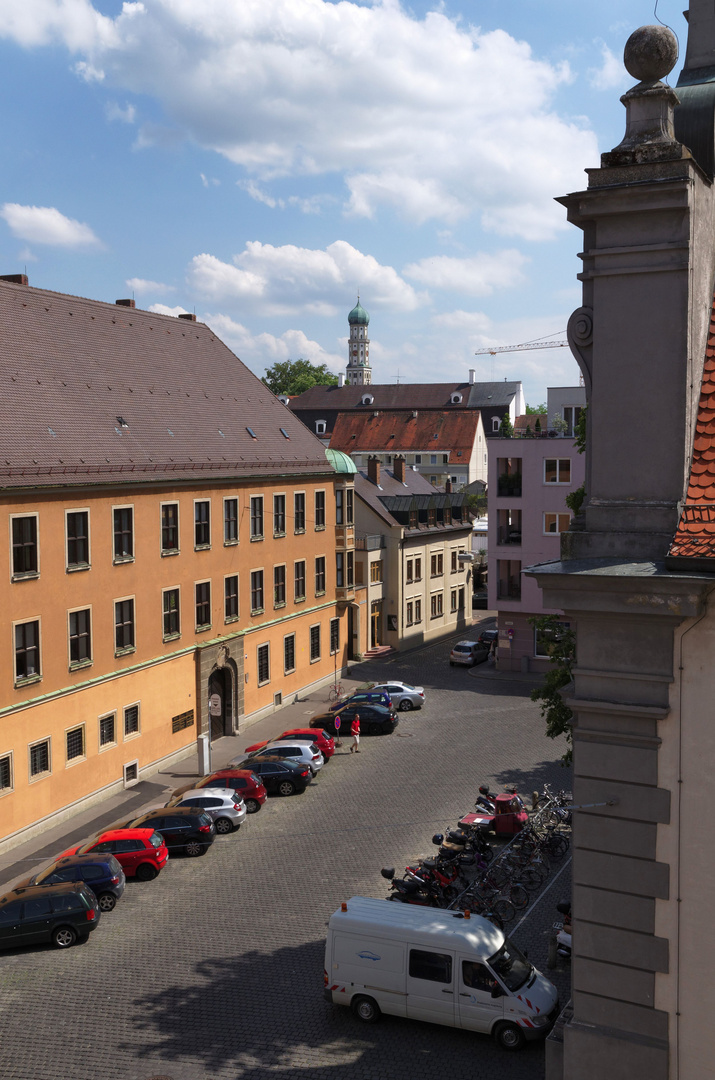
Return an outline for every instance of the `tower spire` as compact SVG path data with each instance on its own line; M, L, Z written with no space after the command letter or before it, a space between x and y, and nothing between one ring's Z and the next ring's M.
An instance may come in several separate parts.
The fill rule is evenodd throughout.
M347 381L348 385L371 385L372 377L369 359L369 341L367 328L369 323L369 316L360 303L360 295L358 290L357 303L348 316L348 321L350 329L348 347L348 362L346 372Z

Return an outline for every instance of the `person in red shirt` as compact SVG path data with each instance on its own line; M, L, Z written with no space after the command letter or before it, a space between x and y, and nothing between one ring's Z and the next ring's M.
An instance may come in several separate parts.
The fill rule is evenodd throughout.
M355 715L351 725L351 733L353 740L353 742L350 748L350 753L355 752L359 753L360 723L359 713Z

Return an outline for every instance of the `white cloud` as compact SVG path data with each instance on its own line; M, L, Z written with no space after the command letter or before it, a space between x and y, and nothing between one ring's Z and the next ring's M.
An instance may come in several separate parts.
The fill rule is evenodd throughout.
M134 277L126 280L126 285L135 291L141 293L151 292L156 293L164 293L174 291L174 286L169 285L151 280Z
M591 68L588 73L590 85L597 90L625 89L629 82L629 77L624 67L622 57L617 56L605 43L601 41L601 65L597 68Z
M275 246L253 241L246 243L244 251L234 257L232 266L207 253L195 256L190 267L190 278L197 291L211 300L251 301L261 314L288 315L307 310L315 314L331 315L345 306L346 298L361 289L369 296L371 305L404 312L414 310L419 302L419 294L391 267L380 264L373 256L364 254L345 241L336 241L323 250L302 248L294 245Z
M404 275L432 288L476 296L490 295L494 290L523 284L525 279L522 268L528 259L517 250L505 250L495 254L479 253L467 259L447 256L433 256L408 265L403 270Z
M303 331L291 329L276 337L270 333L252 334L246 327L232 319L226 314L206 314L203 319L234 352L256 373L262 374L265 368L279 361L302 358L317 364L325 364L335 372L344 369L346 362L344 357L326 351L319 343L308 338Z
M159 100L172 128L143 127L136 146L166 145L186 135L242 167L249 178L266 186L275 177L344 175L347 212L374 218L383 206L413 221L455 222L476 212L487 229L537 240L567 226L561 209L552 202L553 194L580 186L582 165L598 159L595 135L573 120L560 117L554 108L555 93L572 79L568 65L537 59L527 44L500 30L485 32L437 10L418 18L397 0L376 0L371 4L322 0L155 0L150 4L125 4L114 20L101 14L86 0L25 0L20 6L7 3L0 34L26 46L61 43L80 57L77 68L85 79L104 76L105 84Z
M187 313L185 308L178 306L173 308L163 304L157 303L150 306L147 310L155 313L177 317L181 314Z
M0 216L4 219L15 236L30 243L41 244L77 249L84 248L97 248L102 246L100 241L88 225L67 217L54 207L26 206L14 203L5 203L0 210Z
M129 124L134 123L136 112L135 108L132 104L128 103L122 108L116 101L110 101L105 107L105 115L109 121L117 121Z
M474 334L485 332L491 328L491 320L484 312L469 312L460 309L453 311L434 315L430 321L432 326Z
M24 247L18 251L17 258L18 263L37 262L38 258L31 250L29 247Z
M199 174L203 185L206 189L212 186L220 186L221 181L215 178L208 177L202 172Z

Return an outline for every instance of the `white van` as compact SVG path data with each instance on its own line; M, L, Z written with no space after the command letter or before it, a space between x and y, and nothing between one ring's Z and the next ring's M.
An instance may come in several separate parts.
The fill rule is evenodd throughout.
M326 1001L350 1006L358 1017L369 1024L378 1020L382 1012L493 1035L499 1045L508 1050L518 1050L526 1040L547 1035L558 1014L558 991L491 922L480 917L355 896L330 917L326 946L324 980Z

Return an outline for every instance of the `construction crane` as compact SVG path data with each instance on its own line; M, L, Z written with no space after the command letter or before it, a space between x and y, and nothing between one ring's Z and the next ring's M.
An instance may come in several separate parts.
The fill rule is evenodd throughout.
M568 347L568 341L537 341L508 346L496 347L475 351L474 355L495 355L498 353L526 351L530 350L563 347Z

